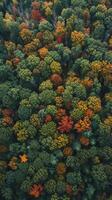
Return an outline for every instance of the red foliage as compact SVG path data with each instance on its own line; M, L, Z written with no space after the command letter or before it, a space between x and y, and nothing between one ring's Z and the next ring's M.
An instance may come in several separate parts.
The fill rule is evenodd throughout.
M19 13L18 12L16 5L13 5L12 8L13 13L15 14Z
M43 38L43 33L42 32L38 32L36 35L36 39L37 38L40 40L44 39Z
M12 116L14 113L12 109L5 108L7 109L3 109L2 112L3 116L5 117Z
M71 108L72 104L72 102L70 101L68 102L67 103L66 108L69 109Z
M32 12L32 19L34 20L38 20L39 22L42 18L41 14L39 10L33 9Z
M47 123L51 121L52 121L52 119L51 115L48 114L45 119L45 123Z
M72 117L66 116L65 115L59 123L59 125L58 130L62 133L66 132L67 133L72 129L73 125L73 122L71 118Z
M43 190L43 186L40 184L36 185L35 183L31 188L29 192L30 195L36 198L37 198L42 194Z
M12 60L12 61L14 65L16 65L20 62L20 58L17 57Z
M63 39L63 37L62 36L58 36L57 39L57 43L60 43L58 44L62 43Z
M73 193L73 187L71 185L67 184L66 187L66 191L68 195L72 195Z

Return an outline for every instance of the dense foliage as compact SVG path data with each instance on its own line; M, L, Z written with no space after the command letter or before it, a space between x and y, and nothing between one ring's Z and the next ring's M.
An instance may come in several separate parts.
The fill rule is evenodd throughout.
M0 107L0 200L31 200L35 199L42 200L112 200L112 34L112 0L45 0L1 0L0 5Z

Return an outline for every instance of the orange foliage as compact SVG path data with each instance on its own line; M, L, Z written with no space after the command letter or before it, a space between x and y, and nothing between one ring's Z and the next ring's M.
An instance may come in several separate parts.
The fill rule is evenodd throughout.
M29 192L30 195L36 198L37 198L42 194L43 190L43 186L40 184L36 185L35 183L31 188Z
M26 28L27 30L29 27L27 23L24 22L20 24L19 27L20 31L21 30Z
M55 91L59 94L62 94L64 91L64 87L62 86L58 86L57 90Z
M19 156L20 158L21 163L26 163L28 160L28 156L25 154Z
M62 84L62 79L60 75L58 74L54 74L51 76L51 80L55 86L58 86Z
M66 113L65 109L59 108L56 114L56 118L59 120L61 120L63 116L67 115L66 114Z
M91 118L94 114L93 110L89 109L85 112L85 116L88 116L86 117Z
M65 32L65 26L64 22L57 21L55 35L58 36L64 36Z
M2 120L2 124L5 126L14 124L13 123L13 121L11 117L10 116L5 116Z
M17 157L12 157L12 158L8 164L8 165L12 170L16 170L17 168Z
M83 83L85 87L90 88L93 86L93 80L89 79L90 78L86 78L82 81L82 85Z
M79 120L75 125L75 129L76 129L78 133L80 133L87 130L91 130L91 122L88 117L86 117L82 120Z
M72 156L73 152L73 149L70 147L65 147L63 151L64 156L68 157L66 156Z
M66 165L62 162L61 162L57 164L56 170L58 175L60 175L65 174L66 170Z
M71 38L73 43L76 44L82 44L84 40L85 36L82 32L79 32L75 31L71 33Z
M39 52L40 57L43 58L47 55L48 51L48 49L44 47L38 50Z
M40 6L40 2L34 1L33 3L32 1L32 6L34 9L38 9Z

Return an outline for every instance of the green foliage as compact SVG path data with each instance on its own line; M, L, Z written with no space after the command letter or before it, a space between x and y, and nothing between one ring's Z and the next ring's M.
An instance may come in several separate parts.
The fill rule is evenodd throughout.
M81 77L84 77L90 69L90 65L88 60L87 59L79 58L75 61L75 62L73 66L73 70L75 70L75 72L79 73Z
M32 70L37 66L39 65L40 59L41 58L34 56L36 55L29 55L26 60L27 67L31 70Z
M18 73L19 78L24 81L32 81L33 80L31 71L28 69L20 69Z
M100 189L105 187L107 182L107 178L104 168L102 164L94 166L92 168L92 175L94 182L98 187L99 185L98 189L100 190Z
M13 193L11 189L12 188L3 188L2 191L2 197L6 200L11 200L13 197Z
M52 136L54 136L56 132L56 124L52 121L48 123L43 125L41 129L40 130L40 134L44 136L49 136L47 135Z
M81 99L85 99L86 97L86 89L83 85L79 83L75 83L73 87L74 91L74 96L80 98Z
M55 180L51 180L53 179L47 181L45 186L46 190L48 193L48 194L52 194L55 193L56 188L56 184Z
M67 182L70 184L75 185L75 184L79 185L82 181L80 172L70 172L66 174L68 175L67 176L66 179L67 177Z
M46 90L40 93L39 96L39 97L41 104L48 105L53 103L55 98L56 94L53 90L50 90L46 89Z
M47 113L45 114L51 114L49 115L55 116L57 112L57 110L56 106L52 105L48 105L45 112Z
M57 182L57 187L56 185L57 192L61 195L65 193L66 187L65 181L59 180Z
M42 169L38 169L38 170L35 174L33 178L33 180L35 183L44 182L48 177L48 173L46 169L44 168L40 168Z
M32 109L31 104L28 104L30 103L26 101L25 103L25 99L23 104L23 102L22 101L18 109L18 115L20 119L24 120L29 119L32 113Z
M40 21L39 27L39 31L43 31L41 32L47 31L45 30L52 31L53 30L53 26L52 25L49 21L45 20L41 22Z
M111 200L112 194L112 124L112 79L111 75L112 71L112 28L111 24L112 18L112 0L52 0L48 1L42 0L5 0L0 2L0 194L1 200L30 200L34 199L45 200Z

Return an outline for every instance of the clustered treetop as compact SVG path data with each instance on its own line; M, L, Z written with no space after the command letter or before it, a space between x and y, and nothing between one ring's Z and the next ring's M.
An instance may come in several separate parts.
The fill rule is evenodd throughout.
M112 28L111 24L112 20L112 0L1 0L0 3L0 200L31 200L35 199L42 200L112 200L112 97Z

